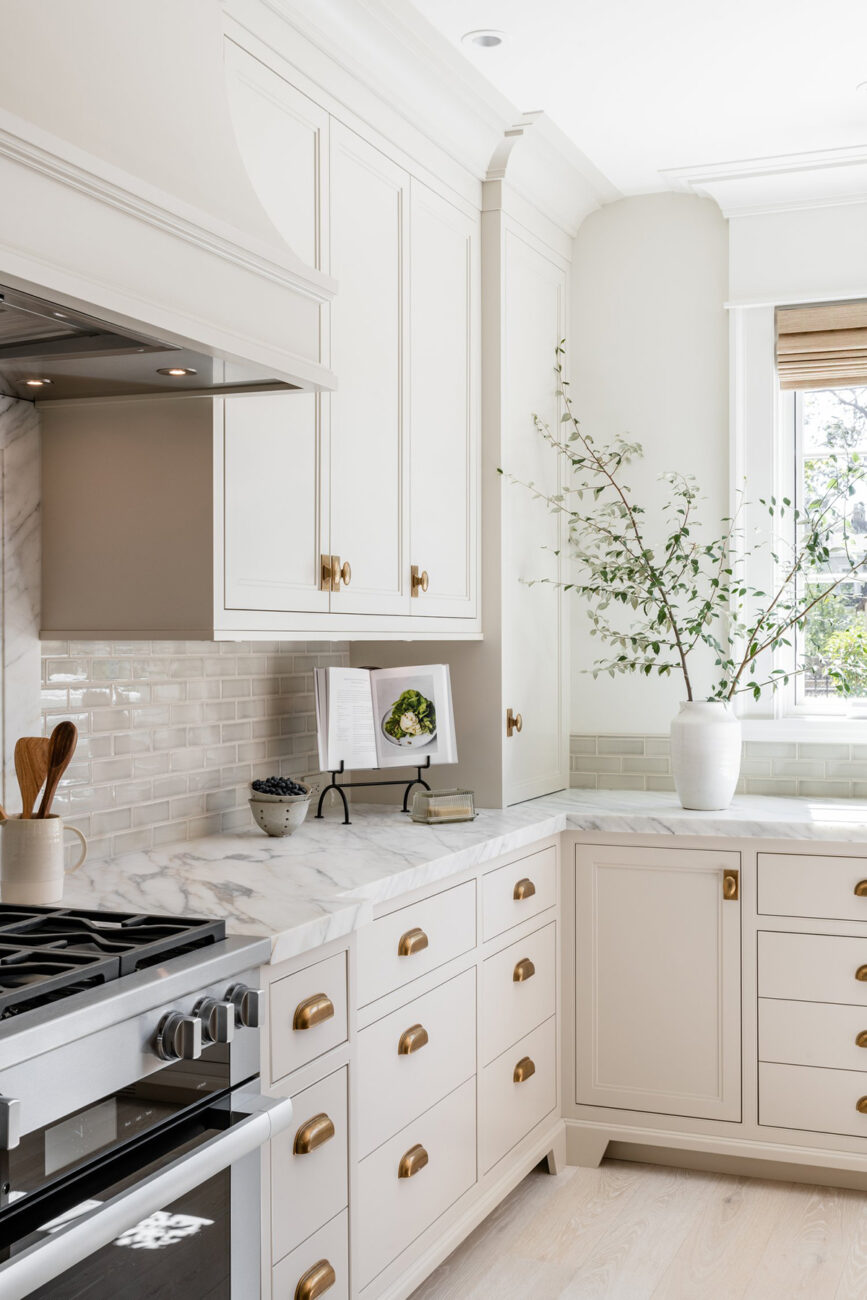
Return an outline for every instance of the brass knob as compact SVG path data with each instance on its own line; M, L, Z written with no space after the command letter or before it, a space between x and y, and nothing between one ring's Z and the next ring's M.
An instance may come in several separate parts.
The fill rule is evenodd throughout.
M521 733L523 726L523 720L520 712L516 713L509 707L506 717L506 730L507 738L511 738L514 732Z
M293 1147L294 1154L299 1155L307 1154L331 1140L335 1135L334 1123L326 1113L319 1113L299 1128L295 1136Z
M415 927L401 936L398 946L398 957L410 956L429 947L429 938L420 927Z
M416 1144L401 1157L398 1168L398 1179L410 1178L422 1170L429 1162L428 1153L422 1145Z
M332 1000L323 993L319 993L300 1003L296 1008L293 1019L293 1030L307 1030L335 1016L335 1010Z
M535 965L528 957L518 962L514 968L513 977L513 982L523 982L532 978L535 974Z
M732 869L725 871L723 875L723 897L728 901L737 901L739 894L739 871Z
M858 897L867 897L867 880L861 880L854 886L854 895Z
M528 1057L524 1057L519 1061L515 1067L513 1075L513 1083L520 1084L527 1080L535 1074L536 1068L532 1059Z
M523 901L535 895L536 889L533 881L528 878L523 878L516 883L513 893L513 899L516 901Z
M860 1048L867 1048L867 1030L859 1032L855 1040L855 1045Z
M862 1114L867 1114L867 1096L861 1096L856 1103L856 1110Z
M407 1029L400 1037L398 1048L398 1055L410 1055L427 1045L429 1041L429 1034L421 1024L416 1024Z
M856 980L863 982L867 981L867 965L862 965L855 971L855 976Z
M300 1278L295 1291L294 1300L316 1300L334 1285L336 1281L336 1272L328 1260L320 1260Z
M421 592L427 593L429 587L429 573L425 570L420 570L416 564L411 567L411 597L417 598Z
M349 586L351 581L352 572L351 567L348 561L345 561L341 567L339 572L339 576L342 581L344 586Z

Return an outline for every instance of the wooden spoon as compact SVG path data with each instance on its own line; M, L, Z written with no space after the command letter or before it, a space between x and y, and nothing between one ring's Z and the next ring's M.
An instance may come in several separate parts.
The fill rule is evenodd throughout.
M58 785L75 751L78 733L75 724L69 721L63 721L56 726L50 738L48 770L45 790L36 817L42 819L48 815Z
M22 796L22 818L27 819L32 817L33 809L48 772L50 740L46 737L22 737L16 743L14 753L15 768Z

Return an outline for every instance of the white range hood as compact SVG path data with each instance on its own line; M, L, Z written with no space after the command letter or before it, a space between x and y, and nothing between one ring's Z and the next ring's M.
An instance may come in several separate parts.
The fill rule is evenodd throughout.
M83 314L117 331L216 361L200 387L216 392L220 385L333 389L335 380L324 361L324 314L337 286L330 277L302 263L276 231L253 189L235 138L224 75L222 4L217 0L0 0L0 39L4 52L0 92L0 285L42 301Z

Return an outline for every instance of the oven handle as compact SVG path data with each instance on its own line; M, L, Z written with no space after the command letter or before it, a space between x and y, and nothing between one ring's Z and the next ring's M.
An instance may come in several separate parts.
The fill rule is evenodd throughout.
M244 1113L246 1117L193 1150L54 1234L44 1242L36 1244L0 1266L0 1296L5 1300L24 1300L33 1290L50 1282L149 1216L256 1150L290 1125L292 1118L292 1100L263 1097L259 1092L242 1093L231 1096L232 1113Z

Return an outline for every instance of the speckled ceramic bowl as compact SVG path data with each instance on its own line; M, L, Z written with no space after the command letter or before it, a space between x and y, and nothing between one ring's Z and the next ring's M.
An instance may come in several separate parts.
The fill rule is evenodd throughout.
M251 812L255 821L269 836L280 837L291 835L305 820L310 804L310 793L294 796L285 796L262 794L256 792L249 801Z

